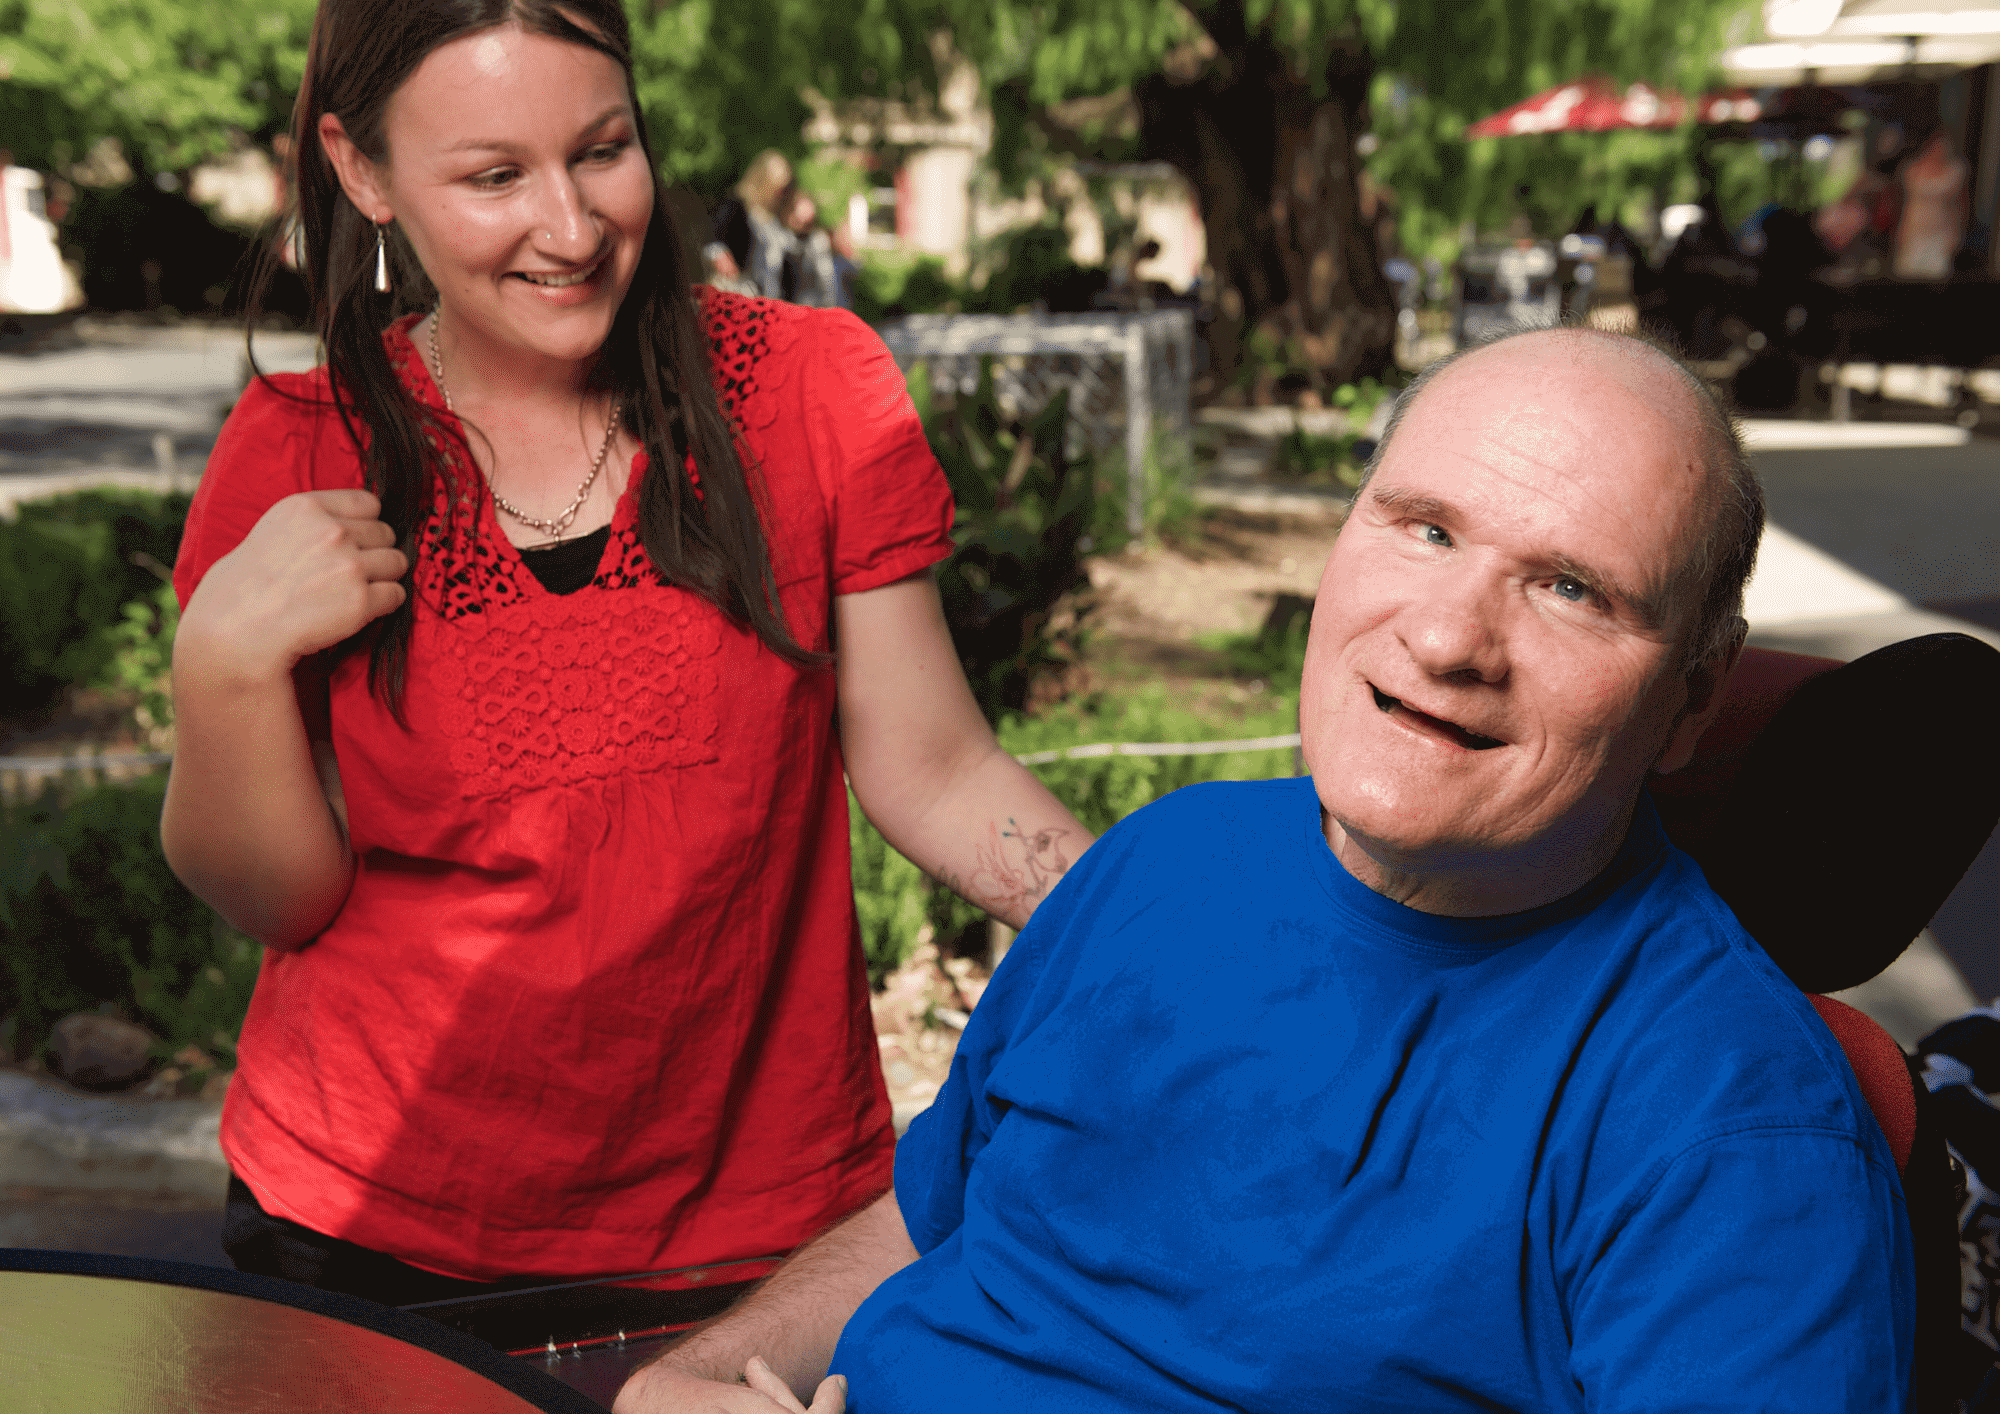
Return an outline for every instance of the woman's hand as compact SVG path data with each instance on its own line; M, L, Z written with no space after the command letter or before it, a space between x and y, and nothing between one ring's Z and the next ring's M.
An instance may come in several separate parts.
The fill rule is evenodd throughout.
M403 602L406 561L372 494L356 489L292 494L269 508L238 547L216 561L195 590L181 619L172 657L177 743L162 820L162 840L169 863L190 889L242 931L276 949L299 947L323 930L343 904L354 870L331 751L316 751L302 719L292 674L302 658L342 641Z
M176 666L231 679L270 680L289 674L302 658L343 641L403 603L407 557L395 547L394 531L378 518L381 504L373 494L357 489L308 491L280 499L264 514L241 544L214 564L191 597L177 633Z

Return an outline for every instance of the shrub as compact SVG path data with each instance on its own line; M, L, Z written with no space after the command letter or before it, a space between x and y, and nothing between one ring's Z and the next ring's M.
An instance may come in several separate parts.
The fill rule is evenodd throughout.
M152 599L177 553L189 499L185 494L164 495L136 490L94 490L23 502L14 521L0 524L0 691L15 716L31 718L47 713L70 684L95 682L105 671L118 646L108 632L123 619L123 606L136 598Z
M1009 230L995 241L988 257L989 272L982 288L969 297L966 308L1006 315L1036 305L1053 312L1083 312L1092 308L1094 297L1108 287L1108 273L1101 267L1082 267L1070 258L1071 235L1059 219Z
M956 311L964 307L967 291L950 277L940 256L917 253L869 249L862 252L854 290L854 312L870 324L905 315Z
M172 648L179 617L179 604L171 584L161 584L149 595L125 603L121 620L105 631L111 650L109 660L96 685L105 691L133 700L132 714L139 737L155 750L171 750L174 718L171 685Z
M166 779L162 772L125 782L74 779L51 783L33 798L0 805L0 1011L13 1017L10 1051L16 1060L39 1054L56 1019L109 1002L155 1030L164 1056L190 1044L231 1057L262 954L257 944L228 928L173 875L160 852L158 825Z
M1068 430L1068 394L1061 393L1019 425L1002 410L995 392L990 361L984 361L978 390L941 407L934 402L927 372L921 363L911 371L911 386L932 448L949 480L957 508L953 534L958 548L936 572L945 615L974 696L990 722L1025 705L1034 677L1069 660L1081 644L1077 615L1058 620L1059 603L1089 582L1081 566L1094 513L1095 471L1090 459L1071 460L1064 448Z
M1148 543L1190 534L1201 516L1201 509L1192 492L1195 470L1192 442L1185 434L1157 426L1150 437L1143 475L1144 494L1141 537ZM1128 545L1133 539L1128 517L1130 481L1126 471L1127 460L1121 448L1100 460L1091 542L1094 552L1110 552Z
M1313 601L1300 595L1279 594L1264 624L1252 634L1210 634L1201 639L1202 645L1223 654L1235 676L1264 681L1275 690L1296 694L1300 685Z

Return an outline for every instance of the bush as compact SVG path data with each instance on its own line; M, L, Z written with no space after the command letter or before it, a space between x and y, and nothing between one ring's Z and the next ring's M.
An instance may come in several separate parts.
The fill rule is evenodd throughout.
M1332 479L1351 490L1359 485L1362 469L1375 448L1374 442L1363 434L1388 391L1374 379L1364 379L1360 383L1344 385L1334 391L1333 404L1346 412L1348 430L1335 436L1308 433L1301 422L1279 443L1273 468L1279 475L1305 479Z
M1202 511L1192 492L1195 471L1192 445L1187 435L1156 427L1149 441L1143 479L1142 538L1147 542L1189 534L1199 519ZM1128 545L1133 539L1128 517L1129 479L1126 470L1127 460L1121 449L1100 460L1091 542L1095 552L1110 552Z
M1022 425L1007 417L995 394L990 361L984 361L978 390L941 408L934 403L927 371L921 363L911 371L911 387L933 451L946 473L957 507L953 534L958 548L936 572L946 619L973 693L990 722L1025 706L1035 676L1071 660L1081 641L1077 614L1058 620L1059 602L1089 583L1081 565L1094 513L1095 471L1090 459L1072 461L1064 448L1069 426L1067 393L1060 393Z
M1264 624L1252 634L1210 634L1201 639L1202 645L1225 655L1233 674L1241 678L1259 680L1278 691L1295 694L1299 691L1313 603L1312 599L1290 594L1279 594Z
M120 621L104 632L111 646L109 661L95 684L103 690L132 701L132 718L139 738L156 751L172 749L174 716L171 689L172 650L179 617L179 603L171 583L161 584L149 595L125 603Z
M106 670L117 648L110 631L124 620L124 606L136 598L152 602L177 553L190 497L106 488L23 502L14 521L0 524L0 691L14 716L31 719L48 713L71 683L94 683Z
M158 825L167 777L158 772L127 782L72 780L51 783L32 799L0 805L0 1013L12 1016L10 1056L23 1060L42 1051L53 1023L64 1015L108 1004L149 1026L162 1040L162 1056L189 1045L231 1057L262 954L256 943L228 928L171 873L160 850Z
M854 312L868 323L914 314L956 312L964 308L968 292L948 275L941 257L912 252L869 249L862 251L854 291Z
M982 288L968 299L967 308L1004 315L1037 305L1052 312L1083 312L1092 309L1095 296L1108 288L1108 273L1101 266L1087 267L1076 264L1070 257L1070 234L1059 219L1008 231L997 240L990 255L990 271Z

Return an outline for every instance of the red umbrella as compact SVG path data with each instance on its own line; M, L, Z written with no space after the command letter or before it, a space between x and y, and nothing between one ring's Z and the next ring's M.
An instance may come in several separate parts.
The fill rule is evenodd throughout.
M1688 101L1678 94L1637 82L1621 91L1608 79L1593 75L1545 91L1468 126L1467 138L1569 131L1605 131L1619 129L1672 129L1688 118ZM1702 123L1747 122L1760 116L1760 104L1747 90L1737 89L1707 94L1695 104L1695 118Z

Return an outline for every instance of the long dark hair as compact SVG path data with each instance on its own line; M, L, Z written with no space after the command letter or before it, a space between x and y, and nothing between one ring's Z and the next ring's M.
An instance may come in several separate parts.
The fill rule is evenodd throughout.
M627 426L649 454L636 509L639 534L651 561L668 581L698 594L754 630L771 651L799 667L823 667L829 659L798 644L783 617L753 488L714 390L706 340L695 319L683 249L650 150L633 81L628 20L617 0L320 0L293 122L297 230L303 241L301 268L334 385L335 408L364 458L368 485L414 564L403 585L412 592L418 528L433 510L439 442L460 434L406 390L383 348L382 331L396 315L431 307L436 293L398 229L385 228L393 275L389 296L373 289L377 228L346 198L318 137L321 115L334 113L360 152L379 162L387 154L382 123L389 99L430 53L447 42L511 21L532 32L591 48L617 61L624 72L640 145L654 174L655 200L636 271L592 379L619 399ZM369 685L400 715L413 617L413 591L401 607L369 629ZM278 255L273 241L252 283L247 314L254 331ZM681 444L693 456L701 494L682 468Z

